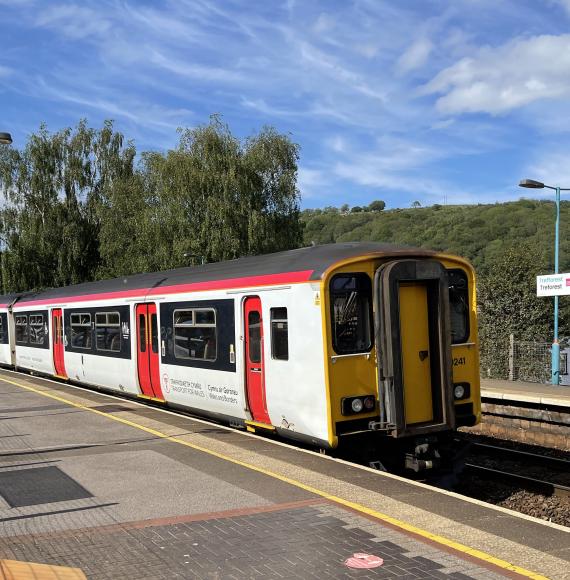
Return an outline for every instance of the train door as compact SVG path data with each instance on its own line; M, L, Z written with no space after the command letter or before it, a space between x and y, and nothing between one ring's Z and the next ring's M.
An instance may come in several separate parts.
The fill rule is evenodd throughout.
M52 310L53 357L55 372L56 376L63 378L68 378L66 373L64 357L64 344L63 325L62 308L57 308Z
M136 305L137 350L137 369L139 384L141 390L144 396L155 399L164 400L160 384L159 359L159 345L157 311L156 303L145 303Z
M395 426L394 435L428 432L454 426L453 400L451 372L451 356L448 287L446 271L440 263L432 260L402 260L389 263L379 269L375 277L378 305L377 309L380 349L380 388L388 423Z
M253 421L261 423L270 424L270 419L268 414L266 400L264 364L264 348L261 299L255 296L245 298L244 307L245 335L245 365L247 398Z

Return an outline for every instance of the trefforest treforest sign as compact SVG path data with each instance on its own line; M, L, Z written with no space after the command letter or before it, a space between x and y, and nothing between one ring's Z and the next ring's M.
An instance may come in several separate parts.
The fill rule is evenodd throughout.
M553 296L570 295L570 273L563 273L561 274L554 274L537 276L537 296Z

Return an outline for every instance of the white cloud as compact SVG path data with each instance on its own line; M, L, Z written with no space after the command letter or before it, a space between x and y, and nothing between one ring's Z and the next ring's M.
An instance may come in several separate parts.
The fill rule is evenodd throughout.
M554 187L558 186L565 188L570 187L570 152L558 151L551 151L541 155L537 160L530 164L528 169L522 177L526 177L540 181ZM549 190L535 190L532 195L543 193L552 196L554 193Z
M405 74L423 66L426 62L433 48L432 42L426 38L419 38L404 52L398 60L396 67L399 74Z
M297 185L304 199L305 198L318 197L318 191L328 183L327 175L324 171L317 169L313 169L305 167L298 167Z
M164 55L156 50L150 55L150 62L159 67L180 76L211 82L233 82L241 80L244 78L241 74L231 70L212 66L206 66L194 63L189 59L179 59Z
M13 69L10 68L5 66L0 65L0 77L5 77L10 75L14 72Z
M338 153L343 153L347 151L347 145L346 141L341 135L335 135L330 138L326 140L326 144L334 151Z
M503 113L539 100L561 98L570 95L570 34L557 36L545 35L524 39L518 38L497 48L489 47L482 48L472 57L463 59L442 71L421 90L425 94L444 94L437 100L437 106L440 111L447 114L457 114L469 112L486 112L494 115Z
M37 16L36 21L37 26L55 29L67 36L73 39L79 39L94 35L98 36L103 35L110 29L111 25L109 20L101 16L101 13L81 6L69 5L54 5L44 10Z
M325 13L321 13L317 19L313 27L314 31L319 34L327 32L331 30L335 27L336 21L330 14Z

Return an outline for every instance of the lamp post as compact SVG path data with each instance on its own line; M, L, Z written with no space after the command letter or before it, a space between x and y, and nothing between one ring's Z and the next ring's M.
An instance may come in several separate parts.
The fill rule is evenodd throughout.
M556 210L555 233L555 274L559 274L559 239L560 217L560 191L570 191L570 188L563 188L546 185L544 183L529 179L525 179L519 182L520 187L536 189L546 188L555 190L556 194ZM554 385L560 385L560 348L558 332L559 296L554 296L554 335L551 353L551 383Z

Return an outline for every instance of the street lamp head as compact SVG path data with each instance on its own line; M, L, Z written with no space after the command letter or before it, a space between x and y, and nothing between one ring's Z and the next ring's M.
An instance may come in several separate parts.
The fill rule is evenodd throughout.
M543 188L545 187L544 183L540 182L530 179L525 179L520 181L519 185L520 187L538 189Z
M0 144L11 144L12 142L12 137L11 137L10 133L2 132L0 132Z

